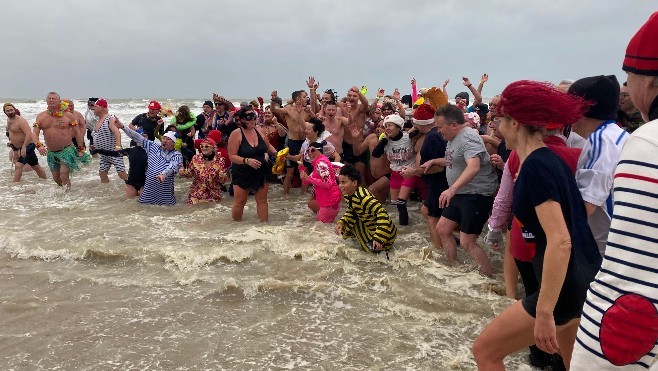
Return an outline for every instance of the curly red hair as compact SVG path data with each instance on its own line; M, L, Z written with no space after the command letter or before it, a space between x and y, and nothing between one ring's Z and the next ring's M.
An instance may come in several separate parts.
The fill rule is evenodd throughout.
M576 96L558 91L552 83L526 80L521 80L509 84L501 94L500 101L496 108L496 115L501 116L508 116L524 125L543 128L556 123L571 125L583 117L592 103Z

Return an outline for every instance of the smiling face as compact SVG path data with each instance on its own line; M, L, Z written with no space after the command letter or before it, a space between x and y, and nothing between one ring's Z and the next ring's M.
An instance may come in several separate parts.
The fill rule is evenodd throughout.
M14 107L9 105L5 107L4 112L9 118L13 118L16 116L16 112Z
M200 151L204 156L208 156L212 154L216 150L214 146L210 143L206 141L203 141L199 146Z
M52 110L56 110L59 109L61 101L59 96L55 93L49 93L46 98L46 102L48 109Z
M397 125L391 122L387 122L385 125L385 132L388 137L394 137L400 133L401 128Z

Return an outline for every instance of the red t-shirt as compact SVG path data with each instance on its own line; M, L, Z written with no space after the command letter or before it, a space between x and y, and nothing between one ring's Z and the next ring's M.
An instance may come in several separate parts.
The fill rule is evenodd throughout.
M510 253L516 259L522 261L531 262L535 254L535 247L534 243L527 243L523 236L523 225L513 216L510 232ZM561 138L557 136L550 136L544 139L544 143L564 161L575 175L578 161L581 151L579 148L571 148L566 146L566 142ZM520 167L520 160L516 151L512 151L508 160L508 166L514 180L517 178Z

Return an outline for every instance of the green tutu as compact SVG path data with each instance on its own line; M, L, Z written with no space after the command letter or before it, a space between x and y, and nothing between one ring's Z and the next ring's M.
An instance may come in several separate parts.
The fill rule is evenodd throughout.
M91 156L85 152L80 158L77 154L77 149L72 145L71 145L59 151L48 151L47 156L47 162L51 171L59 171L62 163L63 164L68 167L70 175L73 171L81 170L79 164L89 164L91 161Z

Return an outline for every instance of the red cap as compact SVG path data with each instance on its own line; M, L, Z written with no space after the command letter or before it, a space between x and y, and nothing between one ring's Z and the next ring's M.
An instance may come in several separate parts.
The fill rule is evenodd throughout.
M108 104L106 100L101 98L102 99L98 99L95 103L95 105L100 106L107 109L108 108Z
M625 71L641 75L658 76L658 12L654 12L647 22L640 28L630 41L627 47L622 69Z
M150 101L148 107L149 110L161 110L162 107L161 107L160 103L154 100L152 101Z
M220 143L222 140L222 133L218 130L213 130L209 132L206 137L213 140L216 143Z
M202 138L201 143L207 142L205 143L207 143L214 147L216 147L217 144L216 143L212 138L207 137L203 139Z

